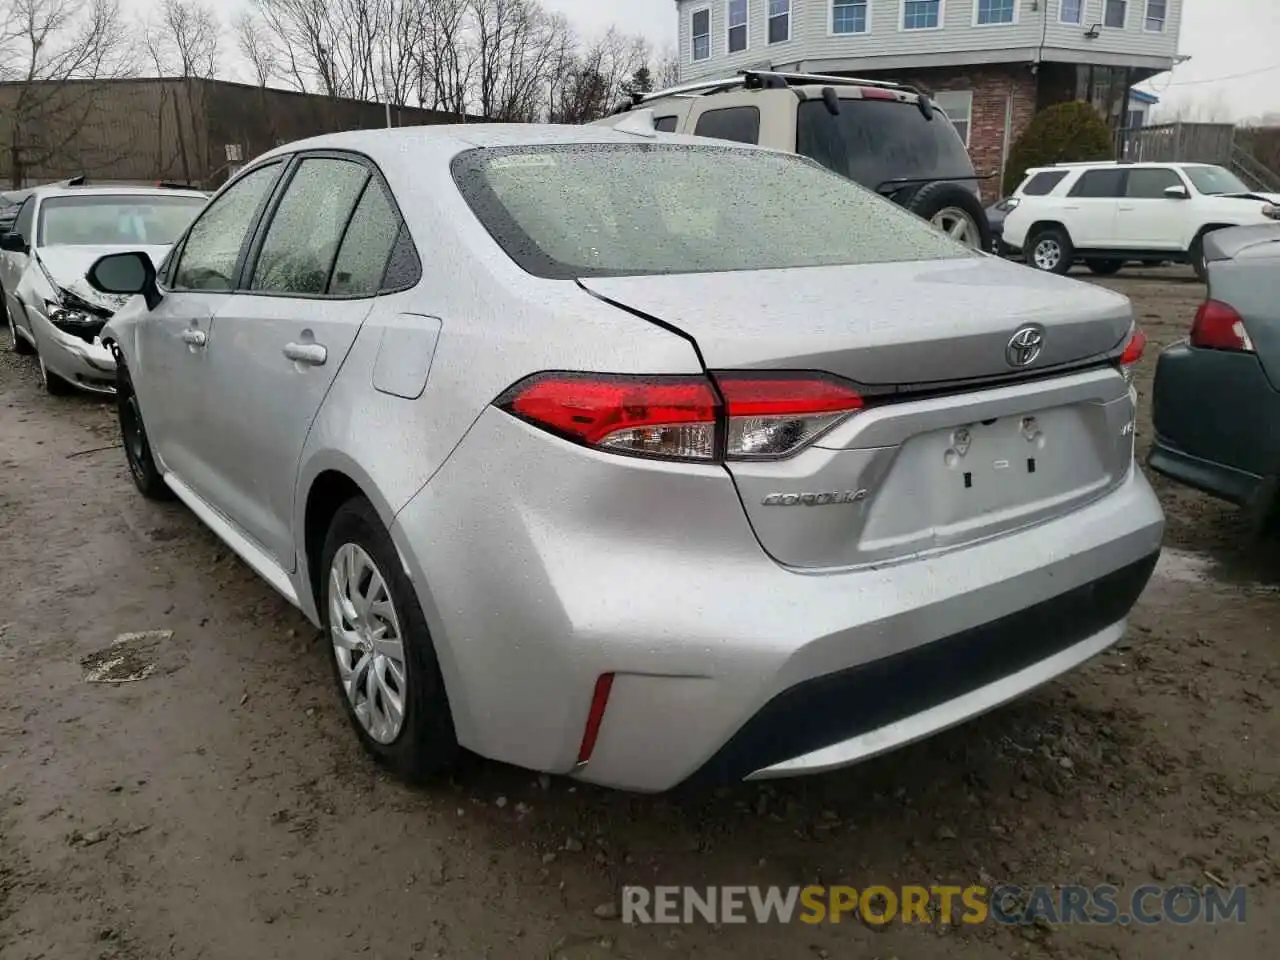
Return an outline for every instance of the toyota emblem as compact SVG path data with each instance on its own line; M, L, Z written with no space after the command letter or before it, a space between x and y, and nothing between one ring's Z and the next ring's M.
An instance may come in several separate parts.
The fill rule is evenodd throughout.
M1006 351L1006 358L1009 365L1013 367L1027 367L1036 361L1040 356L1043 350L1045 337L1042 329L1038 327L1028 326L1017 331L1009 342Z

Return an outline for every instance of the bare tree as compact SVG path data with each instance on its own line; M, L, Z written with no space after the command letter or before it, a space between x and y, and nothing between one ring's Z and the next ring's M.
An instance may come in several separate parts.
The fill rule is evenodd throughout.
M471 0L418 0L422 5L422 39L412 56L415 72L417 100L423 107L441 109L460 115L466 114L474 64L467 46L467 16Z
M664 51L653 68L656 89L666 89L678 85L680 81L680 62L676 50L669 49Z
M196 121L208 91L203 81L212 79L217 71L222 25L215 9L204 0L162 0L153 19L143 24L143 42L157 76L178 78L178 84L161 86L161 100L157 118L157 168L162 171L170 169L174 158L164 157L166 108L171 116L176 136L176 149L183 179L189 183L204 179L210 160L206 125Z
M258 86L264 88L280 74L281 57L279 51L265 34L264 27L259 18L249 11L242 11L234 22L234 26L237 48L249 65Z
M0 0L0 79L19 82L4 89L0 105L1 147L9 160L9 182L20 187L30 169L56 164L92 166L98 161L82 135L102 90L101 81L132 74L134 65L118 0Z
M647 64L650 52L647 43L641 38L629 37L611 28L606 34L585 48L575 59L569 71L562 76L560 89L553 89L551 119L555 122L577 124L586 123L606 115L613 106L636 92L651 91L653 80Z

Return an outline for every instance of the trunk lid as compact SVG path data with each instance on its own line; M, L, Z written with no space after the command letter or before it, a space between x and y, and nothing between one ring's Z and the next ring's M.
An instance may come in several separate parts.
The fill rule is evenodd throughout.
M580 282L590 292L676 328L695 340L710 369L822 370L868 386L906 388L1029 374L1106 355L1124 341L1134 317L1128 299L1102 288L1035 271L989 256L953 260L733 273L586 279ZM1011 366L1006 355L1013 335L1027 324L1044 328L1043 350L1033 363L1021 368Z
M900 561L1000 535L1070 513L1112 491L1130 475L1133 462L1134 405L1127 380L1112 366L1077 369L1073 365L1110 356L1124 343L1132 325L1129 300L1109 291L984 257L955 261L694 276L668 276L585 280L585 289L692 337L710 370L799 370L832 372L867 387L868 406L788 460L727 463L756 535L767 552L788 567L822 569ZM1035 361L1018 369L1006 358L1014 333L1031 324L1041 329L1044 349Z

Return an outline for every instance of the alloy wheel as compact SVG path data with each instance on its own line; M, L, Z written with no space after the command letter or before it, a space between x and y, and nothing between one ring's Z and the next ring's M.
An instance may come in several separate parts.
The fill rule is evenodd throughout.
M977 225L966 211L958 207L945 207L937 212L932 218L933 225L955 240L968 246L976 248L981 246L981 233Z
M1041 270L1052 271L1058 267L1062 258L1062 249L1058 241L1046 238L1038 242L1034 248L1033 257L1036 266Z
M329 617L331 638L341 684L357 719L368 736L380 745L392 744L404 728L408 690L405 648L399 619L384 577L369 554L357 544L347 542L334 554L329 573Z

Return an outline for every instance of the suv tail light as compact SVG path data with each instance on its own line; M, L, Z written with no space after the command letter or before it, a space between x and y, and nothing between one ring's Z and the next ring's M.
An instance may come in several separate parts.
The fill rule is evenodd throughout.
M636 376L556 373L537 375L515 385L496 402L499 407L533 425L595 449L654 458L710 462L744 459L782 459L793 455L864 406L863 398L852 386L836 378L818 374L756 374L718 373L713 376Z
M1191 330L1190 341L1193 346L1204 349L1254 353L1254 347L1239 313L1227 304L1211 299L1201 305L1197 313Z

